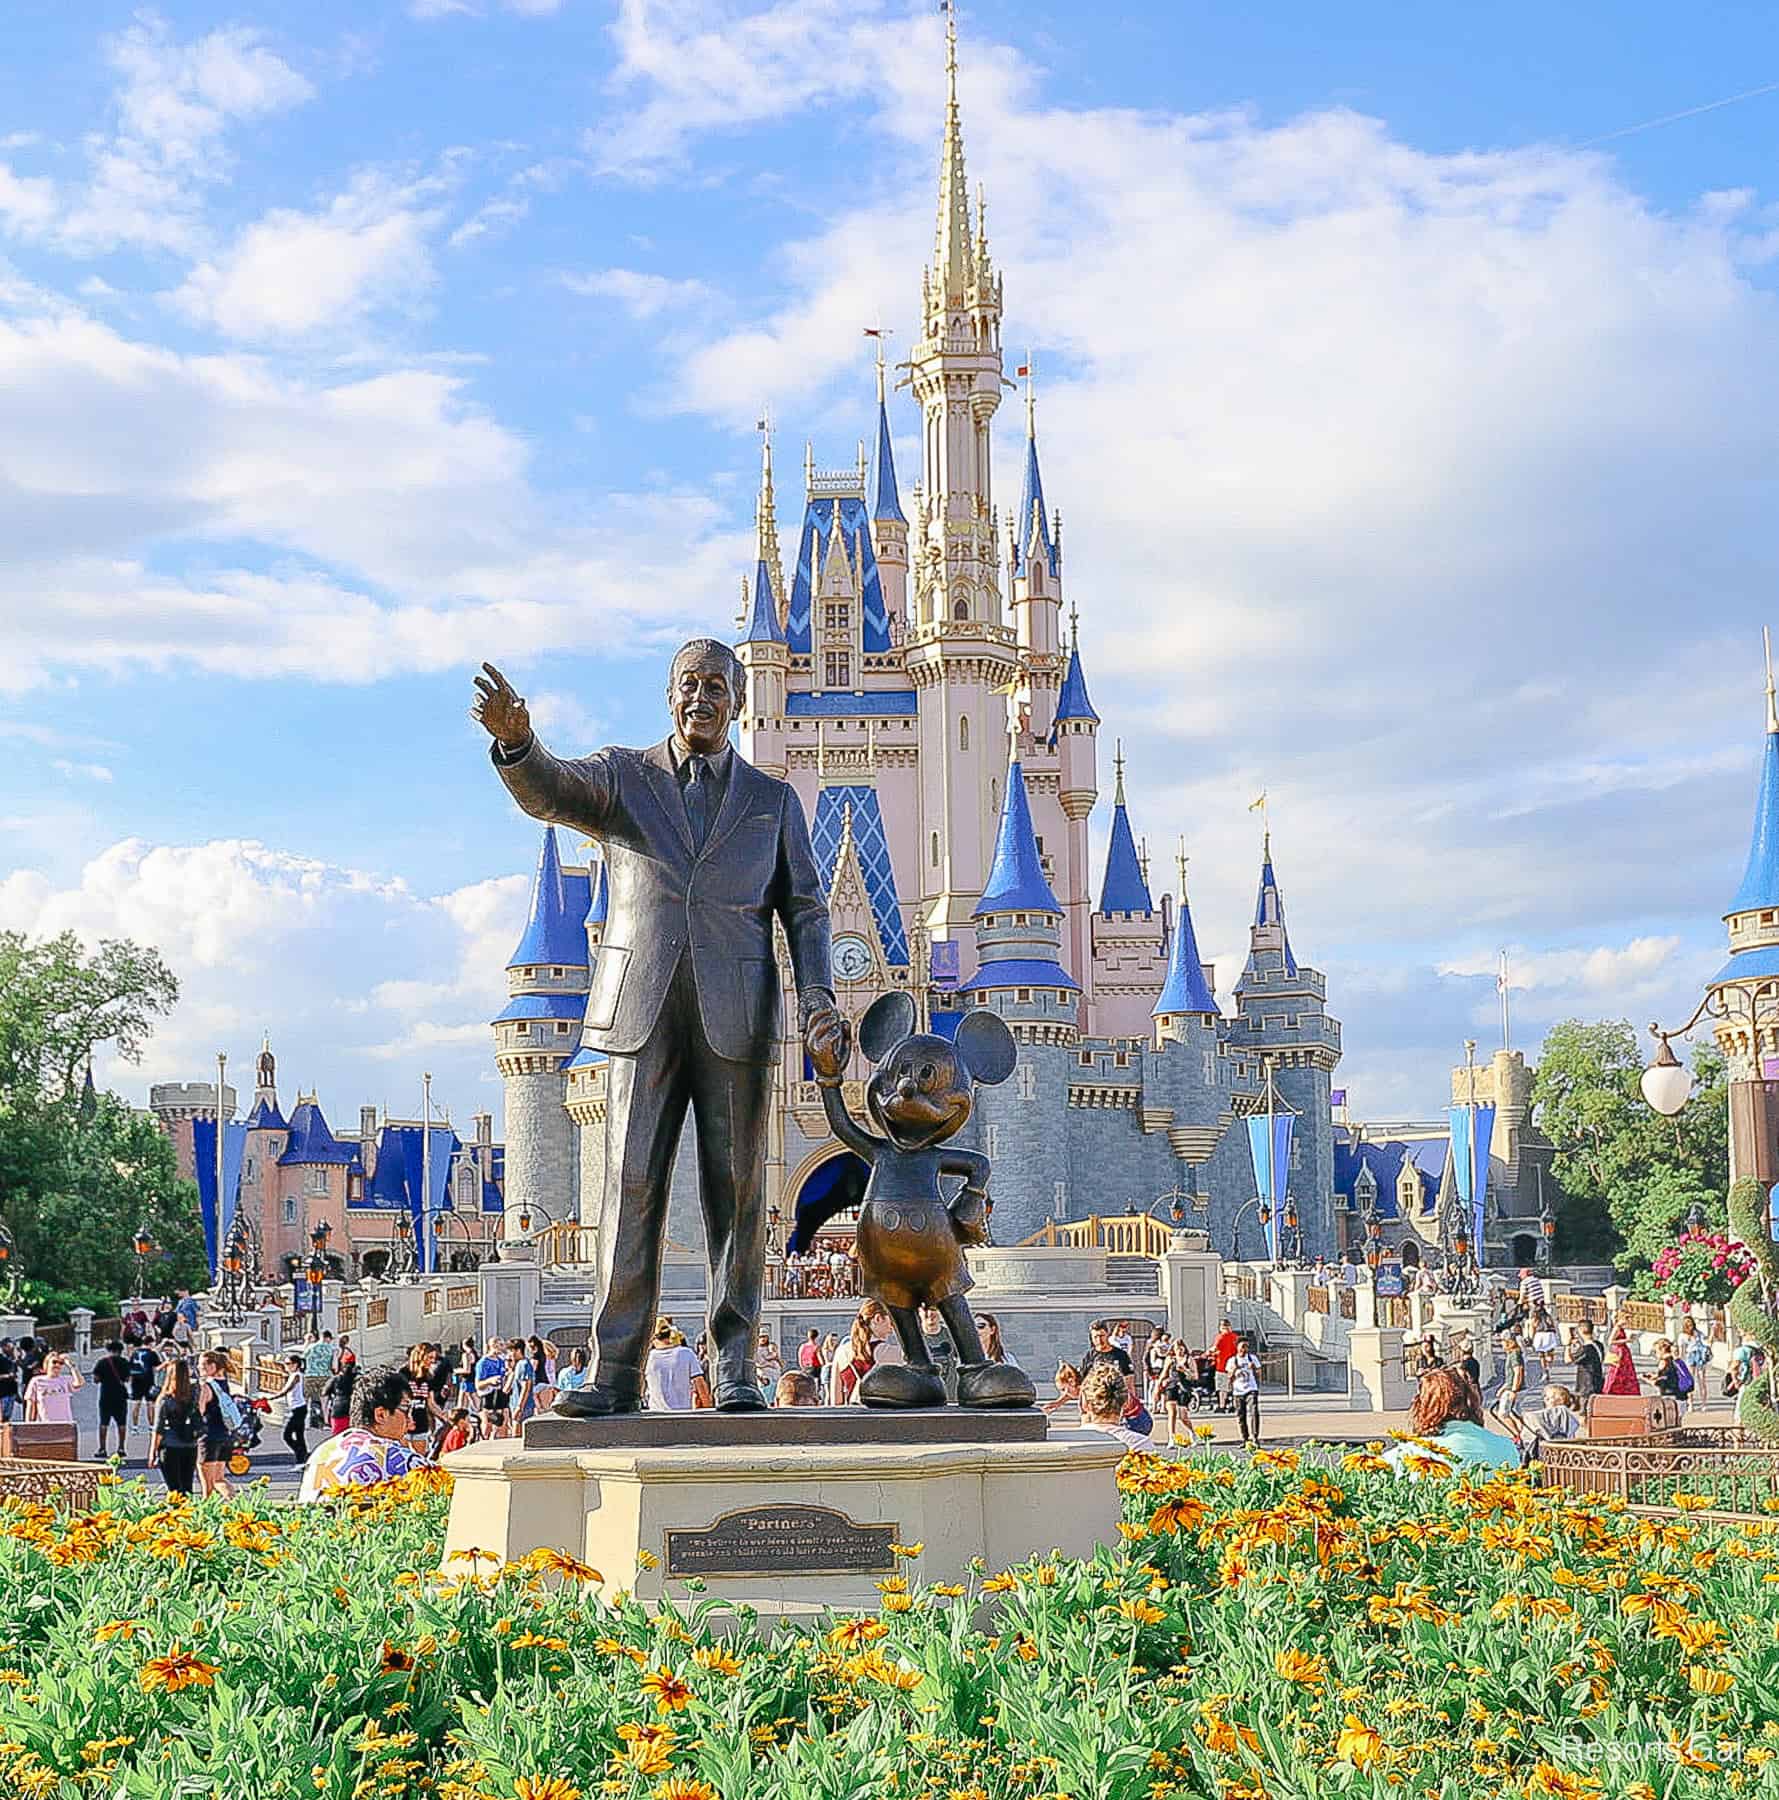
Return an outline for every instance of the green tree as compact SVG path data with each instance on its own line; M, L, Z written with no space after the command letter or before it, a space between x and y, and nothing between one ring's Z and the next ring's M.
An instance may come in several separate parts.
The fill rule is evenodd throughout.
M177 999L177 982L157 952L124 941L106 941L89 954L72 934L35 942L15 933L0 933L0 1214L14 1238L16 1262L33 1300L46 1314L80 1302L105 1310L133 1285L135 1228L145 1222L169 1257L162 1270L169 1281L200 1284L206 1271L196 1186L179 1178L172 1148L154 1123L113 1095L86 1096L83 1073L95 1048L108 1042L134 1062L157 1020Z
M1610 1222L1618 1268L1629 1275L1646 1268L1663 1245L1671 1241L1696 1203L1714 1225L1724 1223L1728 1175L1727 1083L1723 1060L1713 1045L1693 1049L1694 1091L1685 1109L1671 1120L1655 1112L1642 1097L1639 1082L1646 1059L1629 1021L1566 1021L1553 1026L1543 1043L1534 1086L1534 1117L1556 1149L1554 1172L1574 1212Z

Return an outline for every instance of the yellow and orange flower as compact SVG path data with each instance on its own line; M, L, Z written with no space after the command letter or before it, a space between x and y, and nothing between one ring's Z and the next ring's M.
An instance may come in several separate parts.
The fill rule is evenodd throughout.
M175 1646L168 1654L148 1660L139 1672L139 1683L145 1692L178 1693L189 1687L208 1687L214 1685L217 1667Z

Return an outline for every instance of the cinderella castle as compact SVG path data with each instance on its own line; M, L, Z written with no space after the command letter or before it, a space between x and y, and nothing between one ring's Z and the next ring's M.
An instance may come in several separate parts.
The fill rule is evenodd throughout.
M749 688L737 722L741 753L799 791L829 888L838 1001L853 1020L884 990L906 988L933 1030L949 1032L968 1006L993 1007L1012 1028L1020 1058L1009 1082L981 1092L965 1139L993 1159L994 1240L1011 1245L1058 1220L1151 1211L1204 1231L1223 1254L1265 1255L1251 1132L1243 1121L1265 1112L1291 1129L1253 1134L1282 1151L1271 1185L1280 1250L1330 1253L1338 1246L1330 1079L1342 1050L1323 975L1295 957L1267 839L1247 957L1227 1016L1199 951L1180 858L1177 894L1157 893L1132 826L1118 757L1104 867L1090 866L1089 825L1101 795L1101 721L1091 702L1074 607L1066 602L1062 518L1046 506L1032 393L1026 392L1021 493L1012 511L994 502L992 426L1004 392L1002 279L966 180L952 28L934 260L922 273L920 326L905 373L921 418L922 470L905 503L898 480L880 350L875 451L836 471L806 461L803 515L790 565L781 552L770 438L765 441L753 576L744 583L740 655ZM506 1206L595 1222L605 1167L605 1057L578 1042L606 915L600 866L564 863L553 829L546 832L523 936L509 965L510 1002L493 1022L506 1100ZM862 1165L831 1138L797 1038L781 1043L767 1173L769 1201L785 1231L797 1208L862 1177ZM683 1247L701 1242L688 1120L669 1230Z

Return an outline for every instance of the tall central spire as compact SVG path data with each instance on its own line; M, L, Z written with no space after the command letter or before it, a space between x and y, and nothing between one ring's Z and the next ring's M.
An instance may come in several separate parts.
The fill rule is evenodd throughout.
M934 299L941 305L961 306L975 273L960 112L957 90L957 43L955 5L945 7L947 24L947 109L941 157L934 277L938 291Z
M760 423L762 439L762 471L760 491L756 506L757 559L769 574L773 597L781 614L784 606L784 583L782 557L778 537L773 469L770 414L764 414Z

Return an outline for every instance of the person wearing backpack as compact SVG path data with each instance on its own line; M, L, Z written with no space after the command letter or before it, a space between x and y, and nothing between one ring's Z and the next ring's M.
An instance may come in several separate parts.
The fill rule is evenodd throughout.
M128 1355L132 1425L152 1427L156 1400L155 1391L157 1374L161 1366L161 1357L149 1343L142 1341L133 1346Z
M359 1374L358 1362L355 1358L341 1362L327 1383L323 1393L332 1431L336 1435L345 1432L349 1427L353 1393Z
M169 1493L191 1497L204 1425L194 1401L190 1367L184 1359L170 1358L165 1361L165 1376L154 1416L148 1458L151 1465L159 1467Z
M199 1471L202 1496L232 1498L232 1488L228 1478L228 1464L242 1420L240 1405L228 1385L229 1363L227 1352L213 1350L205 1352L200 1360L200 1379L194 1400L203 1426L199 1454Z

